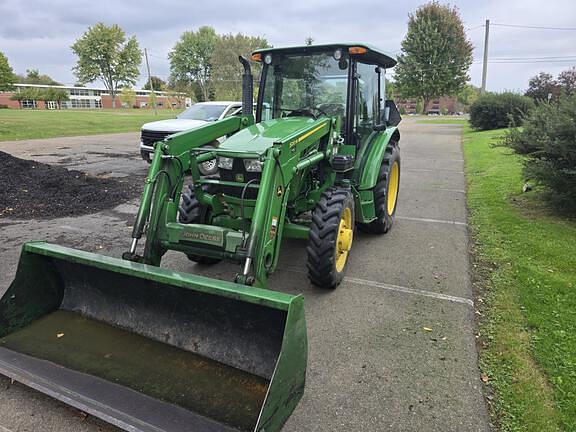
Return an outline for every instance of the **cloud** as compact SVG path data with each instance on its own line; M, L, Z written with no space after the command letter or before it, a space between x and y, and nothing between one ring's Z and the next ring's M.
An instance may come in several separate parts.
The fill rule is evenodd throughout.
M342 0L268 1L245 0L241 2L226 2L219 0L205 2L113 0L54 0L47 2L40 0L1 0L0 7L2 22L0 29L0 51L5 52L15 70L20 73L30 68L36 68L59 81L74 83L74 77L71 70L76 60L69 47L89 26L101 21L107 24L117 23L130 35L136 35L141 46L149 49L153 73L166 78L169 73L167 54L182 33L206 25L212 26L220 33L243 33L265 37L275 46L301 44L307 36L312 36L317 43L340 41L362 41L372 43L391 53L399 52L401 41L405 35L408 14L416 9L423 1ZM474 59L481 60L483 53L483 28L478 28L488 17L494 23L573 27L573 18L576 14L576 3L570 0L547 1L545 9L537 0L487 0L482 2L467 0L453 2L459 8L471 39L475 46ZM539 57L576 54L576 32L520 29L492 26L489 50L491 59L518 57ZM541 70L549 71L554 74L571 66L569 62L514 64L490 63L488 74L489 90L524 89L529 78ZM471 67L472 82L479 86L482 67L477 63Z

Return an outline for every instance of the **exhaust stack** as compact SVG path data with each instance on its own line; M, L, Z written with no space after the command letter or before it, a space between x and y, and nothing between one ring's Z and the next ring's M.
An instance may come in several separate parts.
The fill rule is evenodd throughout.
M248 60L242 56L239 56L239 60L244 68L244 72L242 76L242 114L245 116L249 115L253 115L253 78L250 64Z

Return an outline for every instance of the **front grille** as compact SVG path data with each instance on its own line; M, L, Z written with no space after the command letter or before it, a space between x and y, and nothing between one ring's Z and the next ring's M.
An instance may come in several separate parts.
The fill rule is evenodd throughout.
M240 158L234 158L233 166L233 170L219 169L220 180L241 183L245 183L254 179L259 181L251 184L258 183L261 178L261 172L249 172L245 170L244 161ZM242 187L224 186L218 187L224 194L236 197L241 197L242 191ZM257 199L258 189L248 188L243 196L247 199ZM238 179L238 175L242 176L243 180Z
M176 132L155 131L145 130L141 130L141 140L144 145L149 146L153 146L154 142L161 141L167 136L175 133Z

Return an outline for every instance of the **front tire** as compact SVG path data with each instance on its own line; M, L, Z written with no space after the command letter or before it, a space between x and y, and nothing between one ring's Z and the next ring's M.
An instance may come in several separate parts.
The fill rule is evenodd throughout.
M380 170L378 180L373 189L374 202L376 215L376 219L370 223L364 224L357 224L362 231L373 234L385 234L391 229L396 211L400 180L400 151L397 141L390 141L385 153Z
M208 207L200 203L196 197L192 185L189 185L182 193L182 200L178 212L178 219L180 223L187 224L206 224L209 210ZM192 254L186 254L189 260L202 264L207 265L215 264L221 261L221 259Z
M323 193L313 212L307 249L308 260L307 265L309 278L312 283L320 287L333 289L339 285L343 279L346 266L353 239L354 221L354 201L352 193L348 190L334 188Z

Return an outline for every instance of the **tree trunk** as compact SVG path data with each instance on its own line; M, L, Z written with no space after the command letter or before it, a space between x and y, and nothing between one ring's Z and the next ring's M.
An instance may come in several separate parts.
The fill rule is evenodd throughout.
M430 103L430 98L428 97L424 97L423 100L423 110L422 114L426 115L428 111L428 107Z
M116 96L114 92L111 92L112 102L112 108L115 109L116 107Z

